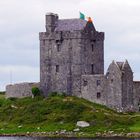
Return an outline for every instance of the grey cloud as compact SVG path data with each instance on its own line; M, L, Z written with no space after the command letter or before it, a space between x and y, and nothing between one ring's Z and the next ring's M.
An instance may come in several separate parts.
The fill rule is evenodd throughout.
M69 1L63 0L55 1L57 0L26 0L22 1L16 0L5 0L0 2L0 52L0 90L5 88L3 87L9 83L9 69L14 68L14 73L16 73L14 82L25 81L39 81L39 44L38 33L45 30L45 25L44 16L46 12L51 12L58 13L61 18L75 18L79 17L79 11L83 12L87 16L91 16L97 30L105 32L105 64L106 69L111 61L114 59L121 60L128 59L133 69L134 73L134 78L138 80L138 78L140 79L139 67L140 59L140 45L140 27L139 29L140 21L140 1L136 0L107 0L109 1L99 0L90 1L84 0L73 0Z

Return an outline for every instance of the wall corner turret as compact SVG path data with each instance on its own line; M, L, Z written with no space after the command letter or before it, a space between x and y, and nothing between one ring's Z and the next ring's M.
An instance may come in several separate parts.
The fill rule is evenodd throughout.
M54 32L56 25L57 27L58 18L59 18L57 14L52 13L48 13L45 15L46 29L47 34L48 32L51 33L49 32Z

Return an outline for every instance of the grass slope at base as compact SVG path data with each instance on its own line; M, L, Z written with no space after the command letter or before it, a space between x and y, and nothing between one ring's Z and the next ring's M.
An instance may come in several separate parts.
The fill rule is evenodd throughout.
M140 132L140 114L138 113L128 114L130 113L118 113L104 106L89 102L87 100L75 97L68 97L56 96L54 97L45 98L41 97L17 99L13 98L10 99L0 98L0 135L7 134L28 134L34 132L34 133L39 132L60 132L64 130L67 132L72 132L71 135L76 134L76 135L95 136L99 133L106 133L111 132L120 134L121 133L125 134L129 132ZM76 125L77 121L87 121L90 125L89 127L81 128L79 127L80 130L77 133L73 132L74 129L78 128ZM56 133L51 133L54 134Z

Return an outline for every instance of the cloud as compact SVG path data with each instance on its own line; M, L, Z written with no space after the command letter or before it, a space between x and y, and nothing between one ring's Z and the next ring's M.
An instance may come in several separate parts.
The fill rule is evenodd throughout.
M108 1L100 0L94 0L90 1L84 0L73 0L69 1L63 0L55 1L57 0L26 0L22 1L16 0L4 0L0 2L0 38L0 90L4 89L5 85L9 83L9 70L13 69L15 74L12 76L15 77L14 82L22 81L26 81L39 80L39 38L38 33L44 31L45 31L45 21L44 19L45 13L50 12L58 13L60 18L79 18L79 11L83 12L87 16L92 16L94 24L97 30L105 32L105 64L107 69L109 64L113 59L117 59L119 61L123 61L126 59L128 59L131 65L135 75L134 76L135 79L140 79L139 67L140 59L139 52L140 54L140 27L139 29L140 21L140 1L136 0L106 0Z
M1 78L0 82L0 86L1 90L4 90L5 89L5 85L17 83L20 82L18 83L25 82L38 82L39 80L39 68L37 67L25 66L27 65L23 66L25 65L20 66L22 65L0 65L0 78Z

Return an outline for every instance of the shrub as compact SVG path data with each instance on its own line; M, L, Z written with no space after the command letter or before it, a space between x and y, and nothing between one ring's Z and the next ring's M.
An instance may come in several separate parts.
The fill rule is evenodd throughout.
M5 91L0 91L0 95L5 95Z
M0 107L3 105L4 101L3 99L0 99Z
M35 96L40 96L41 94L41 93L38 87L32 87L32 94Z
M9 97L11 98L7 98L12 101L16 101L18 99L15 97Z

